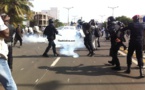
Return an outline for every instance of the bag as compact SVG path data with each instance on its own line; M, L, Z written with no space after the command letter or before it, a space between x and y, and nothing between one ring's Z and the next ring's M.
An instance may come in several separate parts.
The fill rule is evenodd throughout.
M100 37L101 36L101 32L99 28L95 28L94 31L95 38L96 37Z

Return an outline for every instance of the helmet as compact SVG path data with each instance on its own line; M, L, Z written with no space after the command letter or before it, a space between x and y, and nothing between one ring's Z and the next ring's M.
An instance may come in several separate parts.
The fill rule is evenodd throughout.
M143 18L143 22L145 22L145 15Z
M112 16L109 16L111 17L108 17L108 22L116 21L114 20L116 19Z
M138 22L139 20L140 15L139 17L139 15L135 15L132 17L133 21Z
M50 23L54 23L53 20L54 19L49 19L48 23L49 21L49 25Z

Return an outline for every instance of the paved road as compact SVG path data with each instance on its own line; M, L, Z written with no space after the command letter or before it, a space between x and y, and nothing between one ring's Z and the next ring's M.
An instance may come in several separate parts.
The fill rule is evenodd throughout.
M80 56L79 58L75 58L61 55L60 57L53 57L52 52L51 50L50 53L51 54L50 58L46 58L41 56L47 45L46 43L34 43L24 44L23 47L19 48L18 47L14 47L14 68L12 73L18 87L18 90L139 90L145 90L145 78L140 79L138 78L139 74L139 70L134 62L132 66L132 70L131 74L125 74L124 71L126 68L126 56L125 56L121 54L125 54L124 52L120 51L120 53L119 58L121 63L122 69L121 71L115 71L111 70L112 66L108 65L107 61L112 59L109 55L110 41L105 41L103 37L101 40L101 47L97 50L95 51L96 55L94 57L90 57L86 56L88 52L87 53L86 49L81 49L76 51ZM0 90L3 90L1 85Z

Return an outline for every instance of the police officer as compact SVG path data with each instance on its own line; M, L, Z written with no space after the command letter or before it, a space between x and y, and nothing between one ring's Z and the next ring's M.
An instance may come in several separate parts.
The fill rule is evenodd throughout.
M90 52L86 55L91 57L95 54L94 53L92 42L92 32L91 25L90 24L85 22L85 23L82 24L82 28L85 36L84 39L84 44L88 50Z
M43 34L46 35L49 43L48 42L48 46L43 54L44 57L49 57L49 55L47 54L49 51L52 45L53 52L55 57L56 56L60 56L59 55L56 51L56 46L54 41L56 37L55 35L59 33L58 32L56 28L55 28L53 24L55 22L51 19L49 19L49 24L45 29Z
M110 55L112 58L112 60L107 62L111 64L113 65L117 65L111 69L116 70L121 70L120 64L117 54L119 49L122 44L122 36L119 30L120 28L119 24L118 23L114 18L115 17L111 16L107 18L109 19L108 20L107 25L108 23L107 29L110 35L111 41Z
M11 70L12 72L13 58L12 52L13 52L12 46L13 40L13 36L15 32L15 28L11 25L9 24L10 18L8 15L2 15L3 20L5 24L9 29L9 37L7 38L5 38L5 42L7 43L9 52L8 55L8 63L9 67Z
M144 77L142 67L143 69L143 56L142 52L143 48L143 32L145 29L145 25L139 22L139 15L136 15L132 17L133 21L132 23L131 23L126 27L122 29L123 31L126 30L130 30L130 37L128 50L127 59L127 70L124 72L129 73L131 72L130 67L131 69L132 60L132 56L135 50L136 52L136 56L138 63L140 76L141 78Z

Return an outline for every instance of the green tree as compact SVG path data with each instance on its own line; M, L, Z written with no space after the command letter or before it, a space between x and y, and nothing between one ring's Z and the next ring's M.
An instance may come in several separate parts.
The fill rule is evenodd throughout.
M9 15L11 17L10 22L12 24L15 26L17 26L17 24L22 24L22 21L27 19L30 20L32 18L33 14L30 8L31 7L33 7L32 3L27 0L0 0L0 10L1 12L0 13L5 13Z
M62 26L64 26L64 24L57 19L54 21L54 23L56 28Z
M116 17L116 20L123 22L125 25L128 25L128 23L132 22L132 19L128 17L124 16L119 16L121 17Z

